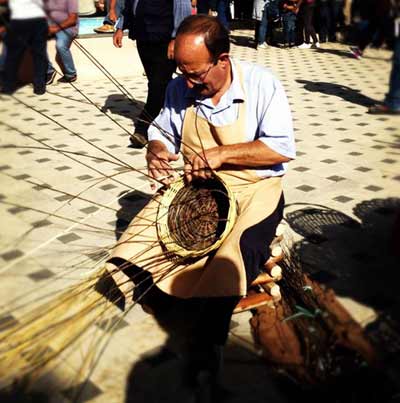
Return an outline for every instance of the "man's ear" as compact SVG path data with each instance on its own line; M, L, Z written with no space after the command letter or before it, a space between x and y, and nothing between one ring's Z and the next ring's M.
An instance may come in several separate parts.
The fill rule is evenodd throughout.
M222 53L218 58L218 62L224 63L225 64L229 63L229 53Z

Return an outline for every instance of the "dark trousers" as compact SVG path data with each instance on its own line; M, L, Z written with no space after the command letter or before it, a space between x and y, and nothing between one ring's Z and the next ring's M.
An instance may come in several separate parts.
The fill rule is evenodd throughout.
M46 76L48 61L46 48L47 44L47 37L48 27L46 19L42 18L34 18L36 19L16 20L11 20L9 29L6 36L7 56L6 55L4 74L4 89L8 91L15 90L17 83L18 72L22 59L27 48L30 48L32 52L34 71L33 83L35 90L45 89L46 83Z
M319 11L319 34L321 42L325 42L329 39L334 38L330 36L330 34L332 30L331 23L332 25L331 13L328 4L324 4L320 6Z
M157 116L164 104L166 87L171 79L176 67L175 61L167 58L168 42L150 42L137 40L137 49L148 80L148 92L145 106L134 129L145 136L147 133L147 129L152 120Z
M300 14L298 17L298 30L301 36L304 29L304 43L310 43L310 36L314 43L318 41L313 24L313 16L315 7L314 4L305 4L303 3L301 7Z

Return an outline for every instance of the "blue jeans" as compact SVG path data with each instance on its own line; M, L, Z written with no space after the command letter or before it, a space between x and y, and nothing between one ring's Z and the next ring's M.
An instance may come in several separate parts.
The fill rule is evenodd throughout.
M268 3L266 3L262 14L262 18L260 22L258 33L257 44L259 45L264 44L268 26Z
M385 98L385 103L389 108L400 111L400 37L395 38L393 58L392 61L392 68L390 78L389 87L389 91Z
M296 14L293 12L289 11L285 13L284 13L282 19L283 17L283 25L284 31L285 43L290 44L294 44L296 40Z
M218 0L217 3L217 17L224 26L229 30L228 16L229 14L229 0Z
M70 49L71 44L76 35L71 27L61 31L60 31L55 34L56 40L56 48L57 54L56 56L62 64L63 72L66 77L70 78L76 75L76 70ZM47 72L49 74L55 70L53 66L49 60Z
M117 18L119 18L124 8L125 4L125 0L117 0L115 8L115 13L116 11ZM103 21L103 24L110 25L114 26L114 22L109 19L109 14L110 4L110 0L107 0L106 4L107 10L107 14Z

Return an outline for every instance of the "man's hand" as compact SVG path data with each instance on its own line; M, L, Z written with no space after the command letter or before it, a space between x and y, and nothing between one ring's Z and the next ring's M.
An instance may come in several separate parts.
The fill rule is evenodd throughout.
M161 182L165 185L170 184L173 180L173 175L176 171L170 166L169 162L178 160L179 156L175 154L170 153L162 142L157 140L154 140L149 142L146 158L148 167L148 172L151 177ZM154 190L155 186L153 183L152 187Z
M113 43L115 47L120 48L122 47L123 31L122 29L117 29L115 33L113 35Z
M207 179L211 177L214 170L219 169L224 162L222 155L222 147L216 147L206 150L200 154L195 154L190 158L190 162L186 163L184 168L186 180L190 182L194 179Z
M111 21L115 24L115 23L117 20L117 16L115 10L115 8L111 8L109 11L108 16Z
M174 59L174 49L175 41L173 38L169 43L167 53L168 60L169 59L171 60Z
M50 37L54 35L61 30L59 28L57 25L50 25L48 28L48 36L50 36Z

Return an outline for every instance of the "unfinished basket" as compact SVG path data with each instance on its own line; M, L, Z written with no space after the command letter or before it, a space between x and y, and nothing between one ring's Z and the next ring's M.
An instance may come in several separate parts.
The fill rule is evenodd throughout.
M198 257L203 256L218 248L230 232L236 219L237 213L236 201L232 192L220 177L215 176L210 179L202 181L194 181L189 184L185 183L184 178L180 178L171 184L161 199L157 215L157 228L159 240L166 250L181 257Z

